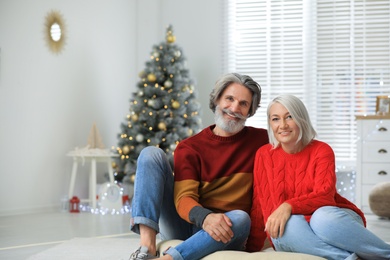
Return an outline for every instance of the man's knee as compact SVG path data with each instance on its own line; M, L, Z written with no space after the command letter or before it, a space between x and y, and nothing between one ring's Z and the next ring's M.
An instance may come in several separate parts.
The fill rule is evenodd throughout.
M240 210L235 210L231 211L226 214L230 219L232 221L233 225L232 229L235 235L238 232L242 233L244 236L246 233L246 236L249 235L250 228L251 222L250 216L244 211Z
M158 157L164 156L165 154L162 149L159 148L154 146L148 146L143 149L142 149L138 158L139 162L141 160L150 160L155 158Z

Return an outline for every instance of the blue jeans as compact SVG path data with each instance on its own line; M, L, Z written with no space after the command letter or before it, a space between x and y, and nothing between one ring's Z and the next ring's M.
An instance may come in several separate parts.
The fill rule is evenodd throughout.
M219 250L243 250L245 242L249 234L250 228L250 216L245 212L240 210L236 210L225 213L233 223L232 229L234 236L231 241L226 244L216 241L202 229L183 220L178 214L175 207L173 199L173 191L174 179L171 167L165 154L161 149L151 146L143 149L140 154L137 163L137 172L135 178L134 189L134 193L132 201L132 209L131 230L139 234L139 223L154 229L160 236L161 240L178 239L185 241L173 248L169 248L165 253L170 254L174 260L191 259L199 259L209 254Z
M305 253L323 257L327 259L357 259L358 256L364 259L390 259L390 246L364 227L363 222L359 215L352 210L331 206L327 206L317 209L313 214L309 224L302 215L292 215L286 225L285 232L281 238L271 239L277 251L294 252Z

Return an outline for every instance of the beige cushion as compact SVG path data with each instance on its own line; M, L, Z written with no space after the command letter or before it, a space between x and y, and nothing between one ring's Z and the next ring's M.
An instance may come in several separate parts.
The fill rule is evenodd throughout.
M373 213L381 217L390 217L390 182L382 182L374 186L369 195L369 206Z
M280 260L324 260L325 258L309 255L307 254L297 253L277 252L272 249L272 247L260 252L252 253L236 251L219 251L202 258L202 260L269 260ZM169 246L173 247L177 245L183 241L179 240L166 240L168 241L163 241L158 244L157 249L160 252L164 252Z

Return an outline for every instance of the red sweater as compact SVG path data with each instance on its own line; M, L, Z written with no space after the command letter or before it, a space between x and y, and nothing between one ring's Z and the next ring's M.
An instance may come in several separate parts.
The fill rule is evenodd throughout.
M267 130L250 127L246 127L238 133L229 137L223 137L214 135L212 131L215 125L212 125L194 136L186 139L180 142L177 147L174 154L174 171L175 175L174 196L175 204L179 215L188 222L196 224L200 226L208 212L224 212L237 209L245 210L249 215L252 202L253 167L254 157L257 150L263 145L268 143ZM199 210L191 217L190 211L197 205Z
M314 139L310 144L305 147L302 151L296 154L289 154L283 151L281 147L274 149L268 144L260 148L256 154L254 169L254 185L253 204L251 212L252 227L250 236L247 246L247 251L261 251L264 241L264 230L265 224L270 214L284 202L289 203L292 207L292 214L304 215L308 222L311 216L315 210L323 206L334 206L351 209L360 215L365 223L365 218L362 212L354 204L338 194L336 190L335 157L332 148L325 143Z

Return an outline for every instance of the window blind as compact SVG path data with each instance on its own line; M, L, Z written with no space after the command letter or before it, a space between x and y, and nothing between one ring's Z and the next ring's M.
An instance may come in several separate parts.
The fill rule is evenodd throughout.
M224 11L223 72L234 71L252 76L262 87L261 107L253 117L248 120L247 125L266 128L266 108L271 99L279 94L286 93L294 94L303 100L310 113L312 122L318 133L318 138L330 144L334 150L338 161L353 162L356 158L356 115L375 114L376 95L390 95L390 2L386 0L315 0L268 1L246 0L229 0L224 3Z

